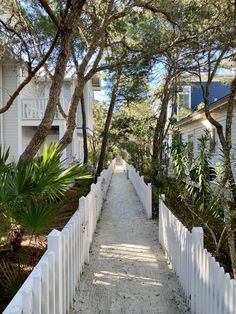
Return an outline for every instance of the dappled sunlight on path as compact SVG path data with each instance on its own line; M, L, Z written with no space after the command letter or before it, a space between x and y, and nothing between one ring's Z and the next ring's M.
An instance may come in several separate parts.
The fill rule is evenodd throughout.
M142 205L137 196L130 181L126 177L123 167L117 167L109 189L107 199L104 204L100 222L96 231L90 259L90 265L86 266L82 276L72 313L97 314L122 313L133 314L150 313L177 314L188 313L181 290L174 273L169 269L157 239L158 231L158 227L156 221L146 219Z

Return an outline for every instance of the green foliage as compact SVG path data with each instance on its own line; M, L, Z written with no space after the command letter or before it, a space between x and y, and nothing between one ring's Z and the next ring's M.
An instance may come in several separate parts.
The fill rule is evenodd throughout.
M190 158L189 150L188 149L188 145L183 143L180 132L176 130L173 134L172 146L171 151L172 160L172 164L178 179L181 179L185 177L187 170L188 172L191 167L192 162Z
M1 285L4 290L4 292L8 294L9 296L13 297L22 285L25 279L26 279L26 275L21 266L18 262L17 267L15 267L10 263L5 262L2 260L0 264L1 280Z
M9 148L7 149L5 149L0 146L0 174L1 172L5 172L10 169L11 164L7 162L7 161L9 157Z
M99 157L100 149L105 121L108 108L107 107L105 103L94 101L93 106L93 134L92 136L88 138L90 146L89 153L89 159L92 164L94 168L96 168Z
M110 133L110 146L116 147L118 150L120 155L124 154L129 162L135 165L136 168L143 171L148 169L150 165L151 160L152 142L150 139L152 139L154 130L154 113L148 103L144 101L140 102L133 102L129 105L125 105L115 111L113 118L112 126Z
M153 135L154 123L154 114L151 108L146 101L142 101L138 102L133 102L120 106L114 111L112 123L109 134L109 138L106 156L106 162L116 156L119 155L134 165L140 170L148 169L150 166L152 145L151 141ZM94 133L90 140L90 160L96 165L99 155L101 142L103 134L103 130L106 117L107 108L105 104L99 103L95 103L93 108L94 120Z
M197 105L197 110L203 109L205 105L204 104L202 101L201 103Z
M192 113L191 109L187 107L182 105L182 106L179 107L178 114L178 120L180 120L184 118Z
M187 211L191 214L193 225L199 224L204 226L212 239L216 250L218 251L217 243L216 239L220 229L222 230L224 223L224 214L223 210L224 206L224 201L221 194L216 186L212 184L212 179L216 177L219 172L216 164L216 168L210 164L209 144L208 146L209 137L207 133L199 138L199 152L198 156L190 160L188 152L188 145L182 143L179 132L178 131L174 137L172 149L172 157L174 169L177 175L177 184L175 190L177 194Z
M45 144L42 155L38 155L32 160L25 163L12 163L9 171L2 172L0 175L0 204L2 212L10 220L15 224L19 224L26 230L33 234L37 234L47 230L54 223L59 211L61 199L68 188L69 184L73 183L75 179L86 179L91 177L86 167L80 164L76 164L67 168L65 167L65 163L61 159L61 154L60 149L55 143L51 143L48 148Z

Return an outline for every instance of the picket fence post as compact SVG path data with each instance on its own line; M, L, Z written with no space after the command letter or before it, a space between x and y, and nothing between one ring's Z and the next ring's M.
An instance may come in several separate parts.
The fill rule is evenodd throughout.
M204 249L203 248L203 228L201 227L194 227L193 226L191 235L193 236L191 237L192 243L192 247L191 252L192 250L191 277L191 308L192 314L196 313L197 306L197 302L198 282L198 277L197 270L198 264L197 266L198 252L198 248Z
M32 279L33 281L32 286L33 284L33 307L34 305L33 312L35 314L41 314L41 308L42 294L41 279L41 275L39 271L37 271L34 275Z
M62 243L61 234L62 233L55 229L48 235L48 250L54 252L55 256L55 288L54 286L55 292L55 313L58 314L63 314L63 304L62 283Z
M50 314L49 307L50 300L49 297L49 263L48 258L46 262L45 260L41 267L42 275L42 313L45 314Z
M22 309L20 307L16 306L14 307L13 307L9 313L10 314L22 314Z
M52 314L56 314L55 305L55 253L51 251L52 252L48 251L47 253L49 264L49 297L50 301L49 306L49 313Z
M26 287L28 288L24 290L26 291L23 291L22 297L23 307L23 313L32 313L32 307L33 293L32 288Z
M152 218L152 187L151 183L148 183L148 203L149 213L148 218Z
M87 264L89 264L89 241L87 232L88 224L87 219L87 215L86 200L84 196L82 196L79 200L79 208L81 211L83 218L83 237L84 255L84 262Z
M158 216L159 222L159 229L158 227L159 235L159 241L162 246L163 246L163 232L164 234L163 225L163 204L162 197L163 196L159 195L159 218Z

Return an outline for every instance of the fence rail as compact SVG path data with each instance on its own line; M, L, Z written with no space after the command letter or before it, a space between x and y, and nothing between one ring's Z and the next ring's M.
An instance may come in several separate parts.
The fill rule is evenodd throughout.
M115 161L112 161L108 168L102 172L96 184L92 184L90 192L86 197L81 197L79 201L79 208L64 227L61 232L55 229L48 235L48 246L47 250L10 303L2 314L63 314L68 313L85 263L89 263L89 250L93 237L97 222L101 212L102 204L107 192L113 171Z
M159 240L164 250L169 261L179 278L181 284L190 306L192 314L236 314L236 283L224 270L210 253L203 247L203 229L200 227L193 228L191 232L175 217L165 204L162 197L160 198L159 207Z
M151 183L146 184L144 181L144 177L139 175L139 171L135 171L137 170L131 165L125 162L126 169L127 173L127 177L129 178L133 185L136 191L136 192L140 199L146 211L147 217L148 218L152 218L152 190Z

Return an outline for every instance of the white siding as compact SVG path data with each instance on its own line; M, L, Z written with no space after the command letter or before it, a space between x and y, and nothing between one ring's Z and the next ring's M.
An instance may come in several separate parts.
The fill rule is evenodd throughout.
M182 139L185 144L188 140L188 135L193 134L194 138L194 156L197 157L198 153L198 141L197 139L201 137L205 132L208 127L212 128L211 124L205 119L200 119L196 121L190 122L185 124L180 127L180 131L182 134ZM233 165L233 172L236 179L236 105L234 108L234 112L232 128L232 143L233 151L232 149ZM217 162L222 162L222 147L216 131L215 136L216 143L215 152L211 156L211 163L214 164ZM225 130L226 113L225 109L223 110L212 113L212 115L217 121L221 123Z
M37 96L37 86L33 78L29 84L27 84L27 86L21 91L21 95L20 93L22 99L26 99L24 98L31 99L35 99Z
M80 162L83 162L84 155L83 148L83 140L82 136L78 136L78 158Z
M65 81L63 84L62 90L61 93L61 97L64 99L66 107L68 108L69 103L71 99L73 90L71 81Z
M92 131L93 131L93 121L92 108L93 100L94 100L92 88L92 84L91 79L90 82L89 80L85 86L85 102L86 114L86 118L87 128Z
M34 135L36 131L36 127L30 127L24 126L26 127L22 127L22 140L23 150L25 150L25 149ZM45 144L49 145L52 141L56 141L56 143L59 139L59 130L57 129L51 129L45 140L43 145L41 146L40 150L41 152L44 144Z
M70 163L73 161L73 147L71 142L66 148L66 154L67 162Z
M86 125L88 133L89 134L91 134L93 130L93 120L92 113L93 95L92 86L91 81L88 81L85 85L83 92L85 105L86 119ZM79 129L79 133L82 133L82 120L81 105L80 102L77 111L77 126Z
M22 100L28 100L33 99L32 104L35 104L35 99L42 98L48 98L51 81L44 81L33 79L22 91L10 109L1 116L3 120L2 126L3 130L3 143L6 147L10 146L10 158L13 159L18 160L20 154L25 149L35 132L35 125L36 127L40 121L32 120L22 120ZM6 56L0 60L0 105L4 105L7 101L9 97L16 89L18 84L24 80L26 74L20 68L20 64ZM87 128L88 134L92 134L93 125L92 112L93 94L91 80L85 85L84 94L87 122ZM64 108L67 113L68 109L68 105L74 90L75 81L73 79L64 81L61 93L61 97L64 101ZM81 155L79 146L83 147L77 143L77 135L82 135L82 123L81 106L79 105L77 112L77 124L80 128L73 139L76 143L72 144L72 149L68 148L67 154L70 155L76 151L76 155ZM49 142L52 140L58 140L58 134L50 134L45 142ZM56 120L54 125L60 125L59 120ZM0 139L1 137L1 127L0 129Z
M3 120L4 118L3 124L4 144L6 147L10 147L10 158L17 160L18 158L18 109L17 105L18 101L16 100L8 111L3 114ZM10 95L16 90L17 84L17 65L11 64L4 64L2 68L2 73L3 81L2 85L3 89L3 103L5 104L9 98Z

